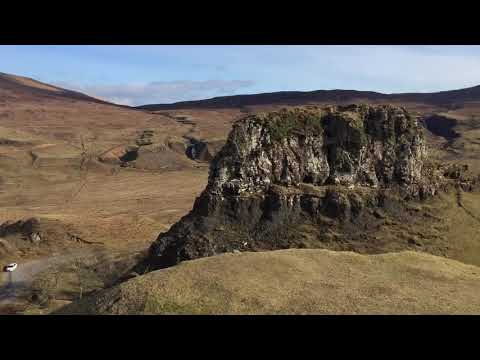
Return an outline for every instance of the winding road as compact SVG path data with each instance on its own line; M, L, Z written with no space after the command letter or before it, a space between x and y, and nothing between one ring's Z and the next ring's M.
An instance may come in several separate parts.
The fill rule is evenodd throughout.
M28 304L28 298L25 296L30 294L31 286L37 275L53 267L79 260L107 254L111 255L116 253L127 254L125 251L121 251L94 246L86 248L73 250L56 255L30 260L25 262L17 261L18 265L17 269L12 272L0 272L0 314L3 307ZM134 254L144 248L141 245L138 249L132 247L128 249L128 254Z
M54 256L45 257L24 262L18 262L18 266L16 270L12 272L4 272L0 273L0 308L7 305L15 305L25 303L24 295L28 293L35 276L51 267L69 262L75 259L79 259L86 256L90 256L99 249L83 249Z
M12 272L1 272L0 291L0 306L22 303L21 298L29 289L36 275L45 270L50 266L65 260L69 256L62 256L58 257L49 257L33 260L23 263L19 263L17 269Z

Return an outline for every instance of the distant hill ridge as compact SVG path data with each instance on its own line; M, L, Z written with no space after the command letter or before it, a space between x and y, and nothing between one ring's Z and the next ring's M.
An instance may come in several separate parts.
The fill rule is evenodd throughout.
M308 102L334 102L338 103L351 102L356 102L359 100L382 101L417 102L440 106L448 106L469 101L480 101L480 85L468 88L430 93L408 93L386 94L370 91L344 90L289 91L243 95L239 95L216 97L210 99L179 102L171 104L155 104L139 106L138 108L152 111L161 110L167 110L187 108L223 108L275 104L288 104L295 105L304 104Z
M59 98L85 101L109 105L120 106L82 93L38 81L31 78L4 73L0 72L0 98L14 100L12 99L28 100L26 99L37 100L47 98Z
M49 98L59 98L86 101L121 107L151 111L195 108L200 109L231 108L240 108L248 106L265 105L302 105L310 103L333 103L340 104L366 102L387 103L392 102L425 104L444 107L458 107L467 102L480 102L480 85L468 88L428 93L401 93L387 94L371 91L343 90L289 91L216 97L208 99L178 102L170 104L151 104L133 107L111 103L82 93L41 82L30 78L0 72L0 100L21 100Z

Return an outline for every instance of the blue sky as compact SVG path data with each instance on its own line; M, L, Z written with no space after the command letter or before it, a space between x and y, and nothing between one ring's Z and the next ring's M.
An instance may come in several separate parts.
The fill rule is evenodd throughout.
M480 46L262 46L141 46L0 46L0 72L26 76L45 82L84 92L90 95L123 104L136 105L192 100L227 95L292 90L345 89L368 90L390 93L397 92L424 92L456 89L480 84Z

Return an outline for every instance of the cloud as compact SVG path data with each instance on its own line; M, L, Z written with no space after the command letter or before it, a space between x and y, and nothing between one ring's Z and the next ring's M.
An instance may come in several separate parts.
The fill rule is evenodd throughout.
M323 89L349 89L379 91L384 93L441 91L480 85L480 46L458 46L334 45L309 45L206 46L108 46L55 48L55 54L50 54L43 48L35 48L38 53L50 56L27 55L2 53L0 57L0 67L6 71L21 62L28 72L17 70L17 74L39 74L38 79L47 82L64 81L62 87L74 89L112 102L135 105L203 99L211 97L237 94L295 90L307 91ZM29 61L33 56L42 60L44 64ZM152 78L163 81L150 82ZM224 79L201 81L206 79Z
M308 60L303 68L308 70L313 67L322 68L325 81L323 88L354 88L360 90L370 90L386 92L426 92L448 90L473 86L480 84L480 47L476 46L457 47L453 46L395 46L381 45L379 46L331 46L306 48L305 51L308 55ZM323 80L318 77L312 77L312 82Z
M119 104L133 106L148 104L165 103L171 103L181 101L195 100L218 96L233 95L239 90L253 85L255 82L248 80L208 80L206 81L159 81L147 83L138 83L116 84L83 85L61 82L57 82L56 85L69 89L79 91L91 96Z

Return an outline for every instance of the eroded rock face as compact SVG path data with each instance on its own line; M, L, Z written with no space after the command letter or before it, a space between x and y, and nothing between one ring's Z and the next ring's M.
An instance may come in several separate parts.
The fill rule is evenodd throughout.
M416 118L412 117L402 108L387 106L374 107L353 105L348 107L337 107L288 110L263 116L251 116L235 124L225 146L212 162L209 184L210 191L216 191L226 194L239 194L244 191L262 191L272 184L287 186L302 183L311 183L317 185L333 184L350 185L357 184L376 187L380 185L387 186L394 183L405 187L423 182L422 170L427 154L425 141Z
M385 212L394 218L404 221L405 199L421 199L433 195L448 184L448 174L459 175L456 169L450 170L428 161L424 137L417 120L401 107L354 105L348 107L302 108L247 117L235 123L225 145L211 162L208 186L196 200L192 211L165 233L161 234L151 247L147 262L150 269L172 266L182 260L214 255L222 252L268 250L296 247L325 247L333 249L357 250L348 240L338 240L335 230L342 227L351 239L355 239L361 248L375 253L381 248L374 241ZM308 236L300 237L290 232L301 227L308 227Z
M185 153L190 159L202 162L211 162L215 155L215 154L219 152L225 143L225 140L208 140L210 141L201 140L191 137L184 137L188 142L184 151Z

